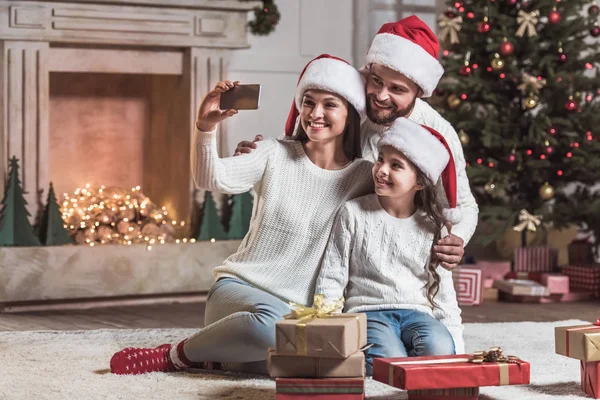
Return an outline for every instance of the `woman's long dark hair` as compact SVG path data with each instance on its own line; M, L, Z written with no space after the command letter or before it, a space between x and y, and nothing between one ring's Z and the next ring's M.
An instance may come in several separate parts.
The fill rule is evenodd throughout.
M352 104L348 103L348 113L346 121L346 126L344 132L342 133L343 137L343 149L346 156L349 160L362 157L361 142L360 133L361 135L361 126L360 116ZM303 143L307 142L309 139L300 122L298 124L298 131L296 137L297 140Z
M423 188L416 193L415 200L415 205L426 213L427 217L435 226L435 232L430 255L430 260L427 269L429 279L427 287L427 298L432 305L436 307L435 297L439 291L440 277L437 271L437 267L440 262L434 249L434 247L441 237L441 230L448 222L443 214L443 206L435 184L419 168L415 166L415 170L417 175L417 184Z

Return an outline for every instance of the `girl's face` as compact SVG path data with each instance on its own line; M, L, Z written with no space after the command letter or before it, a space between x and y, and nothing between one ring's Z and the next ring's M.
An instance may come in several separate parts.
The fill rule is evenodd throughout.
M373 167L373 177L375 184L375 193L379 196L398 198L404 198L408 196L414 197L417 191L422 189L417 183L417 174L414 165L398 150L390 146L383 146L379 152L378 158Z
M348 115L348 102L342 97L330 92L310 89L305 92L302 101L302 106L300 112L300 119L302 126L310 141L321 142L325 142L333 140L341 136L344 132Z

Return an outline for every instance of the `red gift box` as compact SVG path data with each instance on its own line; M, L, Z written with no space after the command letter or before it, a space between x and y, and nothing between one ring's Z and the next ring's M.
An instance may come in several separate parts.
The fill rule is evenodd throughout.
M508 293L500 292L500 299L507 302L530 303L566 303L583 301L588 300L593 296L590 292L572 291L564 294L551 294L547 297L531 296L526 296L512 295Z
M589 265L593 264L593 244L587 239L583 239L581 240L576 240L570 243L567 248L568 254L568 260L570 265Z
M510 279L515 280L515 279L522 280L532 280L541 283L542 275L542 273L538 272L508 272L504 277L505 281Z
M482 303L483 295L482 296L483 290L482 272L480 269L467 267L460 267L454 270L453 275L454 284L457 295L457 301L459 305L479 305Z
M588 395L596 399L600 399L600 362L587 362L581 361L580 367L581 373L581 386L583 391Z
M549 288L550 294L565 294L569 292L569 277L565 275L556 273L545 273L541 275L541 284Z
M562 267L562 274L569 276L571 283L600 283L600 264L596 264L589 266L578 266L570 265Z
M401 358L374 358L373 363L373 379L401 389L409 390L457 388L506 385L528 384L530 380L530 364L519 359L514 363L496 363L492 362L476 363L468 362L472 359L472 355L453 355L451 356L432 356Z
M319 400L364 400L364 378L329 378L313 379L291 378L276 378L276 400L298 400L302 399Z
M462 388L442 389L420 390L408 390L408 400L479 400L479 390L478 386L473 388Z
M558 253L557 249L545 247L523 247L515 249L514 264L514 271L519 272L551 272L558 263Z
M492 288L494 280L503 278L503 276L511 270L511 265L510 261L490 261L484 260L482 261L478 261L472 265L468 265L469 268L476 268L482 271L483 284L483 288Z

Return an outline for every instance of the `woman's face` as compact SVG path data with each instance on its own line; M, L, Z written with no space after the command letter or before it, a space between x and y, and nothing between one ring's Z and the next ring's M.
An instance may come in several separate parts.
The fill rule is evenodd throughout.
M305 92L302 101L302 106L300 112L300 119L302 126L310 141L321 142L326 142L337 138L341 136L345 130L348 114L348 102L342 97L330 92L312 89Z

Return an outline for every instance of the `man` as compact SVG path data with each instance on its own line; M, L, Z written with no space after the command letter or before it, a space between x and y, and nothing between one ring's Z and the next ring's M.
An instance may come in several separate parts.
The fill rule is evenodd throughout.
M439 43L435 35L427 25L416 16L411 16L396 22L384 24L377 33L367 54L365 66L361 71L366 78L367 118L361 128L361 138L364 158L375 161L378 139L398 117L404 117L434 129L444 136L453 154L457 175L457 207L462 215L462 221L451 227L451 233L439 241L435 249L443 267L453 269L459 264L464 254L464 246L472 237L478 221L478 207L471 192L465 169L466 165L460 141L453 127L438 113L421 98L431 96L443 73L443 68L438 60ZM251 142L243 141L238 144L234 155L250 152L256 145ZM438 189L443 195L443 187L438 183ZM255 140L262 140L262 136L258 135Z

